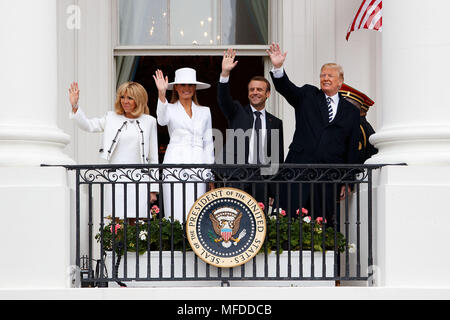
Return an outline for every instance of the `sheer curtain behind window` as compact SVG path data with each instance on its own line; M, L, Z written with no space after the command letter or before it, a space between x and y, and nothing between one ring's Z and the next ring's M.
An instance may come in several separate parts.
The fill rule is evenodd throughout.
M119 0L119 41L120 45L139 45L168 44L167 29L167 0ZM139 57L127 56L120 56L116 58L116 88L126 81L132 81L134 76L135 71L139 62Z
M170 42L174 45L212 45L220 43L220 34L218 29L219 25L219 19L218 0L197 0L193 1L179 0L170 0Z
M160 45L164 44L168 44L168 17L167 0L119 0L119 12L120 28L119 26L120 42L121 45L149 45L156 44Z
M182 45L268 45L268 11L269 4L268 0L138 0L119 0L120 31L120 45L124 46L131 45L167 45L171 46Z

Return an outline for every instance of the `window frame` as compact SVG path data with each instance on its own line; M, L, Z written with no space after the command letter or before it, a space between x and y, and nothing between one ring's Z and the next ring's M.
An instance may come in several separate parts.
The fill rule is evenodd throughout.
M120 45L119 24L119 0L112 0L112 15L112 52L114 64L112 72L112 84L113 92L115 92L115 84L117 76L116 71L116 61L118 56L159 56L163 55L168 56L200 56L222 56L224 51L231 47L237 51L240 56L258 56L264 58L264 76L269 79L269 72L272 66L266 52L271 42L279 42L282 38L281 32L282 28L280 15L282 11L282 1L272 0L268 0L268 45L141 45ZM271 94L268 100L268 111L279 117L281 111L275 94Z
M114 57L119 56L148 56L165 54L170 55L222 55L224 50L231 47L240 52L241 55L250 56L265 56L269 45L141 45L120 45L119 24L119 0L113 0L112 16L113 28L113 53ZM280 1L272 0L268 0L269 15L268 20L268 42L271 43L277 40L277 24Z

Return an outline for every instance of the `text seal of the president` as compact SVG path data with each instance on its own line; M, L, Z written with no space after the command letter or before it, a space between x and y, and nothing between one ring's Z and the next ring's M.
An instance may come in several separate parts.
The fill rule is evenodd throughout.
M235 188L219 188L210 191L201 196L192 207L187 218L186 225L187 238L193 250L200 259L211 265L218 267L235 267L244 264L253 258L262 247L266 232L266 222L264 212L256 200L246 192Z

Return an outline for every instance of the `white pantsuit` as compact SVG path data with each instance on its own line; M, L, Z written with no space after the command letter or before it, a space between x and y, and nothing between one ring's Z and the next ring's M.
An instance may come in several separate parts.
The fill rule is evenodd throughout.
M131 119L113 112L108 112L104 117L88 119L82 109L78 108L77 113L70 113L70 118L74 119L81 129L88 132L103 132L103 140L100 152L101 157L107 160L112 164L158 164L157 124L154 117L144 114L137 118ZM127 170L132 178L125 177L120 170L111 173L111 177L117 182L114 187L114 199L111 184L105 185L104 216L113 216L119 218L133 218L137 217L146 218L150 205L148 201L150 192L159 192L159 186L151 177L157 178L157 171L153 170L150 175L142 174L141 170ZM126 190L126 202L125 199L125 186L122 182L128 182ZM137 206L136 193L140 197ZM133 181L143 182L136 185ZM151 184L149 189L147 182ZM138 187L138 193L135 192Z
M158 123L163 126L167 124L170 137L170 141L164 159L164 164L214 164L214 151L212 131L211 113L209 107L198 106L192 103L192 118L190 118L180 103L171 104L167 102L163 103L158 98L157 113ZM192 206L196 199L205 193L206 189L206 183L186 183L183 191L183 183L174 183L178 181L197 181L209 177L209 170L199 169L189 169L181 170L175 167L164 171L163 197L164 203L164 213L165 217L170 219L173 214L174 219L181 221L186 218Z

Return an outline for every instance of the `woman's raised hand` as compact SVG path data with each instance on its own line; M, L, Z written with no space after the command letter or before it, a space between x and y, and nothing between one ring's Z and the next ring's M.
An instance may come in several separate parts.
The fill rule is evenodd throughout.
M165 97L167 89L168 89L168 78L166 75L164 78L164 75L162 71L158 69L153 77L155 81L156 86L158 90L158 96L160 100L164 103L166 102L166 97Z
M168 78L166 75L164 78L164 75L162 71L158 69L153 77L155 81L155 83L159 92L164 92L167 90L168 86Z
M73 82L70 86L69 91L69 100L71 105L76 108L78 104L79 96L79 91L78 84L77 82Z

